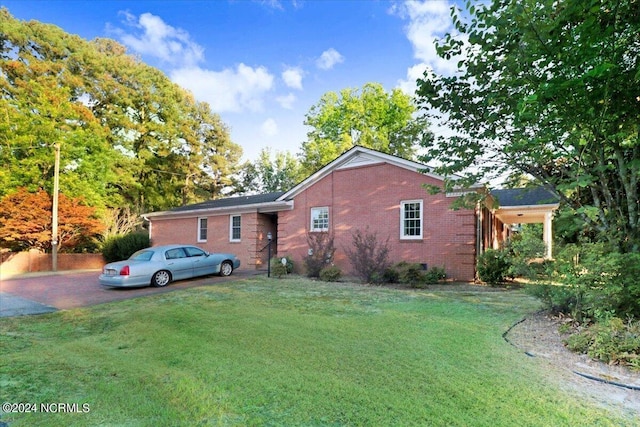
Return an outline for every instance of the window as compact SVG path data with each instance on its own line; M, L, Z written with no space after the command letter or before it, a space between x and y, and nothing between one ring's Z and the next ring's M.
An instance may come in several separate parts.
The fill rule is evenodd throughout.
M310 230L313 232L320 232L329 230L329 207L319 207L317 208L311 208L311 221Z
M231 216L230 217L230 241L237 242L241 241L241 216L239 215L233 215Z
M423 200L414 200L412 201L405 201L401 202L401 222L400 226L401 230L401 239L422 239L422 216Z
M196 257L207 256L206 252L198 248L188 246L183 248L186 253L188 257Z
M198 236L197 241L200 242L206 242L207 240L207 225L208 221L207 218L198 218Z
M165 257L167 260L172 259L177 259L184 258L187 256L182 248L174 248L176 249L172 249L165 252Z

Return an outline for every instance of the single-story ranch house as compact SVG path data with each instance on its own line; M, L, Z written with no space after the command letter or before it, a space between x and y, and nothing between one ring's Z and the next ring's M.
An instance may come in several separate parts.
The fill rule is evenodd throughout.
M549 192L541 188L533 190L499 190L491 193L487 203L474 209L451 210L451 203L459 194L428 194L424 184L441 185L442 177L428 172L428 166L372 150L357 145L288 191L214 200L146 214L152 245L174 243L195 244L211 252L233 252L241 259L243 269L266 269L268 236L272 236L271 249L273 255L291 257L296 267L302 272L303 260L309 253L308 234L313 233L332 233L336 253L333 262L347 274L352 270L344 248L352 248L352 233L358 229L376 234L379 241L388 241L391 260L413 262L445 268L448 277L457 280L469 281L475 278L476 256L486 248L499 246L508 236L511 224L533 222L544 223L544 238L547 243L547 257L551 256L551 223L554 210L558 208L558 202ZM482 191L480 186L465 191Z

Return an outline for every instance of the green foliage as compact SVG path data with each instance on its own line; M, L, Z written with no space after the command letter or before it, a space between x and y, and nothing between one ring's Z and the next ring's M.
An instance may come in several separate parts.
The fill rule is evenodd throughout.
M438 283L446 278L446 270L442 267L435 266L425 270L422 264L418 263L410 263L405 261L401 261L387 268L382 275L384 283L398 283L408 285L414 288L421 288L426 285Z
M452 16L455 29L437 42L436 51L442 59L458 61L458 73L438 75L429 70L418 82L417 102L431 121L455 130L455 136L444 133L432 144L426 144L422 162L438 164L434 172L446 177L457 177L446 181L445 191L479 182L486 182L511 171L517 171L553 188L573 215L582 218L583 234L612 244L621 252L640 251L640 141L639 113L637 96L640 91L640 9L636 0L611 0L559 2L552 0L498 0L490 2L466 2L468 13L453 9Z
M511 263L508 276L513 277L521 277L535 279L546 273L550 267L550 262L544 259L546 248L542 235L542 224L524 224L520 230L512 235L505 249L509 252Z
M342 272L340 268L336 266L332 265L323 268L320 272L319 276L322 281L331 282L335 282L339 280L342 276Z
M402 284L406 284L412 287L421 287L425 282L425 274L421 264L415 263L400 262L394 266L398 269L399 277L398 281Z
M292 273L294 266L293 262L290 257L286 256L287 257L272 257L270 261L270 270L272 275L276 277L280 278L287 275ZM287 261L283 265L283 259Z
M640 321L626 323L618 317L613 317L587 327L572 335L566 339L567 346L571 351L587 354L592 358L600 360L606 363L628 365L640 371Z
M524 287L527 293L540 299L544 307L552 313L557 314L562 313L572 315L573 318L577 318L576 313L576 308L580 307L580 302L582 299L582 295L575 287L568 285L555 285L535 283Z
M573 290L575 306L571 307L571 312L577 320L582 322L607 318L613 316L624 318L629 317L640 318L640 267L640 253L621 253L613 251L604 244L586 244L579 246L570 245L558 256L557 265L558 280Z
M493 286L502 283L508 277L511 264L508 252L505 250L488 249L477 257L477 273L480 280Z
M118 235L110 237L103 243L102 248L103 256L106 262L113 262L127 259L138 250L146 248L150 246L150 240L147 232L136 232L123 235Z
M386 268L383 273L382 278L382 282L392 284L399 283L400 277L400 275L396 265L394 265Z
M364 232L359 229L352 233L352 248L345 248L345 252L357 276L365 283L379 283L384 276L385 272L389 265L389 238L384 242L378 241L377 233L370 233L368 225Z
M396 88L388 94L379 83L367 83L360 89L343 89L340 93L330 92L324 94L318 103L311 107L305 118L304 124L312 128L302 146L302 164L306 174L311 174L356 145L374 149L386 153L409 159L413 157L416 142L432 138L424 121L414 117L415 107L411 97Z
M307 277L319 277L321 270L332 263L335 251L334 242L334 237L328 233L321 232L319 233L310 233L306 236L310 251L310 254L304 259L304 263Z
M3 148L0 152L0 197L21 186L33 191L42 188L50 191L53 180L53 145L60 143L60 191L70 197L83 196L88 205L110 208L128 207L138 213L209 199L231 185L231 176L241 155L241 148L230 141L229 131L218 115L212 112L207 104L196 102L193 96L175 84L163 73L126 54L126 48L113 40L97 39L90 42L64 32L60 28L35 21L18 21L4 7L0 11L0 26L2 30L2 47L0 57L2 95L0 99L0 136Z
M273 159L270 148L262 149L257 159L253 162L246 162L242 167L238 181L235 186L238 193L265 193L281 191L288 191L304 179L302 172L301 166L297 158L290 153L277 151Z
M433 266L428 269L425 274L425 283L430 284L434 284L443 281L446 277L446 272L444 267Z
M531 285L530 292L540 298L548 309L570 315L573 319L582 324L604 321L613 317L639 319L640 313L640 253L621 253L613 251L604 244L584 244L579 246L575 245L567 245L557 256L554 273L548 278L558 284L555 285Z

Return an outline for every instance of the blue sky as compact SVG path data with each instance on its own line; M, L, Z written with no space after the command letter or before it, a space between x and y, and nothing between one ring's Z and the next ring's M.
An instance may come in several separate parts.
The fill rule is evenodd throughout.
M270 147L274 151L289 151L296 155L309 130L303 124L305 115L324 93L349 88L359 88L368 82L380 82L388 92L396 86L413 95L416 80L427 67L439 73L451 73L456 66L436 57L432 39L453 30L449 16L450 0L408 1L356 0L275 0L161 1L0 0L15 18L50 23L88 40L98 37L112 38L127 46L129 53L136 54L145 62L164 71L173 81L190 90L198 100L207 102L230 128L232 140L243 148L245 160L254 160L262 148Z

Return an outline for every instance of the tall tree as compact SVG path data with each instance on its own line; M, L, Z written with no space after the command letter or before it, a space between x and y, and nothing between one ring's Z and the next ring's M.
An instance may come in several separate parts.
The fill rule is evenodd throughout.
M0 195L23 185L34 191L39 188L50 188L53 166L52 143L62 143L61 191L69 196L84 195L88 203L115 208L129 206L138 213L218 196L231 182L229 177L235 170L241 154L240 147L232 143L226 126L207 104L196 102L192 95L173 83L160 71L146 65L127 53L125 48L113 40L99 39L89 42L66 33L59 28L34 21L26 22L15 20L4 7L0 12L0 78L0 158L7 167L0 171Z
M413 158L418 142L430 139L431 134L427 131L426 122L415 118L416 109L411 98L398 89L394 89L388 94L379 83L367 83L360 89L343 89L340 93L328 92L323 95L318 103L311 107L305 118L305 125L313 128L307 135L307 140L302 145L301 162L306 173L312 173L355 145L359 145L408 159Z
M300 163L297 158L287 151L276 151L273 155L269 147L261 150L257 159L253 162L246 162L241 171L237 186L237 192L247 194L265 193L290 190L304 178Z
M436 171L444 175L464 174L468 183L483 180L514 170L527 174L555 191L601 239L617 244L621 250L640 251L640 2L633 0L596 0L574 1L537 0L496 0L490 6L467 2L469 18L465 20L459 10L451 9L456 32L446 35L437 45L438 54L443 58L459 60L460 70L456 75L436 75L429 71L418 82L418 99L428 118L443 121L457 133L452 137L440 136L434 144L427 145L426 161L438 161L441 165ZM461 185L451 180L448 185Z
M103 200L108 194L104 186L95 186L95 182L104 182L108 175L108 146L104 138L106 131L87 106L78 100L75 91L79 84L71 69L61 58L69 57L72 46L82 42L79 38L71 36L63 37L63 33L51 26L26 25L11 18L5 8L0 10L0 23L3 29L0 35L0 64L2 75L0 83L0 157L3 166L0 170L0 196L16 188L26 186L32 191L42 188L51 189L54 165L54 144L61 144L62 162L60 183L62 188L84 196L89 203L96 203Z

